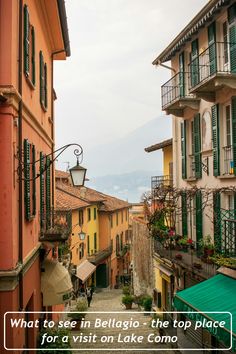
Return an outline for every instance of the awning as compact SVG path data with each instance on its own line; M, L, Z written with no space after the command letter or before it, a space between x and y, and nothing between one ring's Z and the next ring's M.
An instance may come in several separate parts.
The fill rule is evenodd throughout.
M236 353L236 280L230 277L220 274L219 274L209 279L177 293L174 299L174 307L179 311L184 311L189 312L186 316L193 320L202 320L205 318L215 321L225 321L225 328L208 329L212 335L223 341L226 347L230 347L230 340L231 326L230 315L225 313L205 313L210 311L228 312L232 314L232 332L233 336L232 351ZM197 311L197 314L192 313L192 311Z
M85 261L81 263L81 264L77 266L76 275L79 279L81 279L83 283L95 272L96 268L96 266L88 261L89 260L85 260Z
M71 297L73 287L71 281L70 275L67 269L63 266L57 261L51 260L44 260L42 267L44 271L41 274L41 289L43 296L43 306L50 306L60 304L62 304L70 299Z

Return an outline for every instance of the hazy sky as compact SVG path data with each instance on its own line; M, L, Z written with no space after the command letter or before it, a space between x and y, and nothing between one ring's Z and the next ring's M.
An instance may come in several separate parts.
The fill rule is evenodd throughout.
M201 8L207 1L203 0L74 0L67 0L66 4L72 55L65 61L55 63L55 89L57 93L56 110L56 145L59 147L66 143L75 142L81 143L85 151L97 145L110 142L118 139L161 114L161 104L160 87L170 76L170 72L166 69L154 67L151 62L158 55ZM68 152L62 160L70 159Z

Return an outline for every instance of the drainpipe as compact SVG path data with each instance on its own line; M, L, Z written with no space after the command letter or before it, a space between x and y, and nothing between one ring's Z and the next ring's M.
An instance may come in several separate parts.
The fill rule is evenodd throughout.
M18 106L18 119L19 123L18 128L18 142L19 164L18 169L19 167L19 216L18 220L19 236L19 247L18 258L18 262L22 267L23 261L23 212L22 214L23 208L22 206L23 200L22 190L23 186L22 173L23 171L21 162L22 156L22 36L23 30L22 26L23 6L23 0L19 0L19 35L18 42L19 40L18 47L19 45L18 52L18 91L21 97ZM23 269L21 269L19 275L19 310L22 311L24 307L23 296Z
M162 61L158 60L157 66L161 66L174 72L174 74L176 74L176 70L173 68L162 63L160 62Z

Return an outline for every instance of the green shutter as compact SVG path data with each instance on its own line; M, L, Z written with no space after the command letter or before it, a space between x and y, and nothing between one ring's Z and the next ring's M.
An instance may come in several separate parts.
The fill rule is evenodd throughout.
M96 253L97 249L97 233L94 233L94 250Z
M47 65L45 62L44 67L44 92L45 96L44 99L45 104L45 108L47 108L48 104L48 100L47 89Z
M210 71L210 75L216 73L217 69L217 64L216 57L217 59L216 46L216 35L215 26L215 22L213 22L208 28L208 37L209 55Z
M230 60L231 72L236 73L236 4L233 4L228 10L228 14L229 32L229 36L230 56Z
M196 198L196 204L195 202L196 208L196 235L197 247L197 251L201 250L200 249L199 246L199 242L202 240L203 236L203 226L202 221L203 217L202 210L202 195L201 190L197 190L195 198Z
M44 89L45 91L44 74L44 61L42 52L41 50L39 54L40 60L40 101L41 105L45 106L45 93Z
M232 97L231 107L232 113L232 141L233 159L233 169L235 176L236 174L236 96L234 97Z
M30 28L29 21L29 16L28 7L26 4L24 7L24 72L27 77L29 76L29 54L30 50L29 45L30 47L29 36L29 26Z
M47 225L49 228L51 224L50 219L51 221L50 215L51 217L51 181L50 164L50 158L48 155L46 158L46 213Z
M25 210L25 216L26 220L30 220L31 213L30 200L30 144L26 138L24 141L24 190Z
M184 122L181 122L181 145L182 163L182 178L185 179L187 178L187 171L186 154L186 121L182 121Z
M188 222L187 205L187 196L186 192L182 192L181 198L181 202L182 220L182 236L187 236L188 234Z
M44 188L45 190L44 175L45 168L44 165L44 156L42 152L40 152L40 220L41 226L42 228L45 224L45 195Z
M184 52L182 52L179 56L179 83L180 97L184 97L185 95L185 82L184 77L185 73L184 58Z
M35 167L36 156L35 145L32 145L32 174L33 182L32 180L33 188L33 211L32 213L35 217L36 213L36 165Z
M191 87L192 87L196 86L199 82L199 59L198 54L199 56L198 49L198 39L197 39L193 41L191 45Z
M213 175L215 176L219 176L220 174L220 144L219 139L220 141L219 128L219 105L217 104L218 105L214 105L211 107L212 115L212 132L213 152Z
M88 234L87 239L87 252L89 256L90 253L90 238Z
M32 70L32 82L34 86L36 83L35 65L35 33L34 28L33 26L31 30L32 46L32 54L31 58Z
M217 252L221 252L221 237L222 239L221 232L221 196L220 192L215 192L213 195L213 214L214 232L214 242L215 248Z
M195 174L196 178L201 178L202 176L202 166L201 147L201 138L200 119L200 115L199 113L194 116L194 122L193 126L194 130L194 148L195 166Z

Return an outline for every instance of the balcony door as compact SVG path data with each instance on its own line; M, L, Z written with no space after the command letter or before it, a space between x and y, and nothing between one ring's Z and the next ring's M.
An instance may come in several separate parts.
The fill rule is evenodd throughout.
M232 105L228 104L223 107L224 115L224 148L223 146L224 154L224 169L223 174L228 175L233 174L233 160L232 139L232 123L231 110L231 106Z

